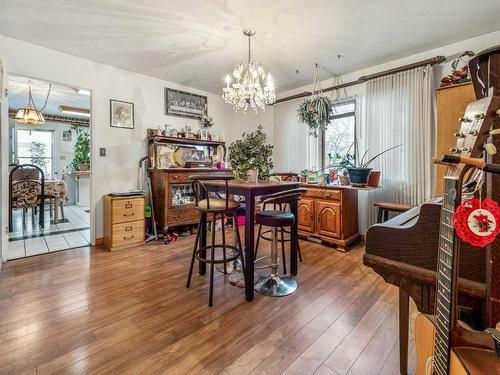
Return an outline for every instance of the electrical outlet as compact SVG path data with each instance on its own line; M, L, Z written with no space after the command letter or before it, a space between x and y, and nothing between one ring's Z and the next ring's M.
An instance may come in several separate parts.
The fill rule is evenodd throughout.
M106 156L106 148L99 148L99 155L102 156Z

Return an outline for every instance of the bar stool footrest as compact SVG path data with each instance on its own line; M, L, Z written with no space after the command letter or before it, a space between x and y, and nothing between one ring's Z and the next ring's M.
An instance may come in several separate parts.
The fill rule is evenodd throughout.
M225 257L227 259L213 259L202 257L201 253L204 249L207 252L211 252L212 245L209 245L201 248L197 250L195 254L195 258L199 261L204 263L208 263L221 264L231 262L241 257L241 251L234 246L230 245L217 244L213 246L216 249L221 249L232 250L233 255Z

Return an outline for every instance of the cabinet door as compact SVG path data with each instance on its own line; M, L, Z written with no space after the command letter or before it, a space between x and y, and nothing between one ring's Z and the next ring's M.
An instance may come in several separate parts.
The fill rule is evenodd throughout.
M310 199L301 199L298 204L297 212L298 214L298 228L300 231L314 233L314 201Z
M316 204L317 226L316 232L320 235L326 236L334 238L341 238L341 207L340 203L317 201Z

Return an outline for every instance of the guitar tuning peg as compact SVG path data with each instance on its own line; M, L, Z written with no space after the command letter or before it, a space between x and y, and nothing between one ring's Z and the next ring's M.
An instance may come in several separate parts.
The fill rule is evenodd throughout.
M471 122L473 121L465 117L460 117L459 120L459 122L467 122L465 123L469 122Z
M459 151L464 152L470 152L471 150L471 148L469 147L464 147Z
M497 153L497 150L495 145L491 143L485 143L483 147L486 151L488 154L493 155Z
M499 135L500 133L500 128L492 130L489 133L489 135L493 136L495 135Z
M475 115L475 119L482 119L484 118L484 114L483 113L479 113Z
M472 136L476 136L478 135L478 131L476 130L471 130L467 133Z
M459 151L459 149L455 147L453 147L448 150L452 153L458 153Z
M465 135L458 130L455 130L454 135L454 137L459 138L465 138Z

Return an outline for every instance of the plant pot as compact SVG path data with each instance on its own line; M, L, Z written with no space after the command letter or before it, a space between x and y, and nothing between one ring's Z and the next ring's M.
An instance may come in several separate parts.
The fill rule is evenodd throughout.
M79 164L79 171L89 171L90 167L90 164Z
M372 187L378 187L380 179L381 171L376 170L372 170L369 175L368 179L367 186Z
M365 187L367 184L368 178L372 168L349 168L347 169L351 183L352 186L357 187Z
M251 169L247 171L247 181L249 182L256 183L258 180L258 170L254 169Z

